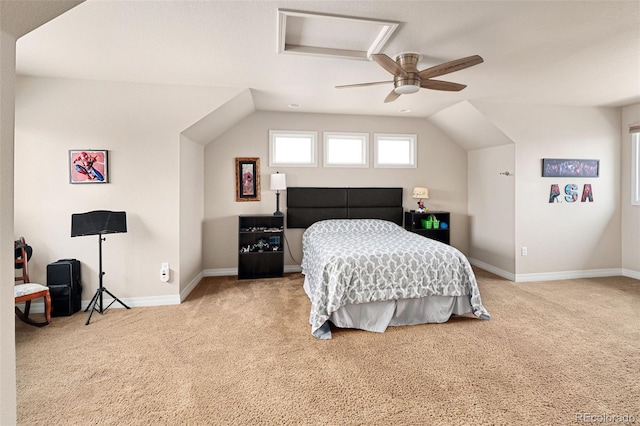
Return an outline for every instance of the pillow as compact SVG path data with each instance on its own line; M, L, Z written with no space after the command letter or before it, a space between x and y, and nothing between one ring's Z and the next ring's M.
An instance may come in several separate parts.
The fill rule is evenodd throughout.
M389 221L378 219L332 219L317 222L311 225L303 234L303 238L309 238L315 235L326 233L362 233L373 232L377 233L392 232L402 229L399 225Z

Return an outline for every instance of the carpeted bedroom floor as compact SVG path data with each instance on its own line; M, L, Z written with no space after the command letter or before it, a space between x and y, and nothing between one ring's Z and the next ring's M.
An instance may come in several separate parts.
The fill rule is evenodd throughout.
M302 288L303 275L293 273L281 279L238 281L233 277L206 277L182 305L109 310L103 315L94 315L90 325L85 327L86 313L53 319L52 325L40 329L16 322L18 421L20 425L237 425L260 424L325 425L560 425L592 423L640 424L640 280L618 277L527 283L513 283L476 268L482 299L493 319L455 318L446 323L392 328L381 334L354 330L334 330L332 340L322 341L312 338L308 322L309 302Z

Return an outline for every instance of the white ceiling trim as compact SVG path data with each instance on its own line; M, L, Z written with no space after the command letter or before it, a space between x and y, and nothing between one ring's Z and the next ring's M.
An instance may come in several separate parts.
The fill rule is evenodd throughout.
M368 60L371 55L381 51L400 24L395 22L352 17L327 14L313 13L284 9L278 9L278 53L287 53L341 58L345 59ZM334 45L321 45L327 34L336 34L338 28L345 29L337 32L344 38L332 41ZM297 26L290 25L294 19ZM354 48L344 48L345 45Z

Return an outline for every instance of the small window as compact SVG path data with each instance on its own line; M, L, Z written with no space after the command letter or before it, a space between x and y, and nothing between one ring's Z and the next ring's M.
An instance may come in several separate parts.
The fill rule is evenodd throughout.
M368 167L368 145L369 135L366 133L342 133L324 132L324 152L323 163L325 167Z
M374 141L375 145L374 150L374 167L381 168L417 168L416 154L417 146L417 135L403 134L374 134Z
M279 166L302 167L317 167L317 132L303 131L278 131L269 131L270 143L270 152L269 165L272 167Z
M640 133L632 133L632 145L631 149L632 153L631 158L631 189L632 187L631 204L634 205L640 205Z

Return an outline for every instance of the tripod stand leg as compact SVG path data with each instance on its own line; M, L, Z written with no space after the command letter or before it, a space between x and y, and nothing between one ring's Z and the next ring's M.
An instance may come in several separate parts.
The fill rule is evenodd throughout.
M87 309L85 309L85 313L91 306L91 311L85 324L86 325L88 325L94 312L98 303L98 299L101 294L103 290L103 288L99 288L96 292L93 298L91 303L87 306ZM99 311L101 313L103 312L102 307L101 305Z
M109 306L116 302L120 303L121 305L127 309L130 309L130 307L128 306L114 295L109 291L105 288L102 289L113 298L113 300L111 304Z
M97 311L101 314L105 312L112 304L116 302L120 303L123 307L127 309L132 309L119 299L104 287L100 287L85 310L85 312L90 309L91 311L85 324L85 326L89 324L94 311ZM113 298L112 302L105 308L103 309L101 296L104 291ZM98 303L100 300L100 306L98 309Z
M98 289L94 295L90 302L85 309L84 312L88 312L88 311L91 307L91 306L96 304L99 294L100 290Z

